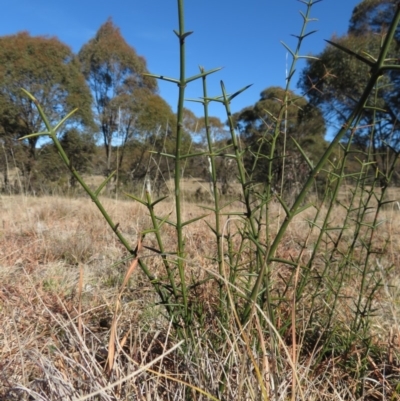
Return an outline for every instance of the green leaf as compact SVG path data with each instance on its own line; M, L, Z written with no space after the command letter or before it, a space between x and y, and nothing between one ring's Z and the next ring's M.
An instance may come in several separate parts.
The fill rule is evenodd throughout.
M203 97L202 99L206 100L204 101L213 102L224 103L224 101L223 96L217 96L215 97Z
M149 77L158 79L163 80L174 83L178 84L181 82L177 79L168 77L161 75L147 73L141 74Z
M368 57L375 63L377 60L377 59L365 51L362 51L363 55L364 54Z
M160 255L163 253L159 250L158 250L155 248L145 245L143 245L144 248L153 252ZM151 231L149 230L148 232L150 233Z
M314 18L307 18L305 14L300 10L299 12L301 15L303 19L304 23L310 23L308 22L318 21L318 19ZM298 0L302 3L306 4L308 6L311 4L302 0ZM312 4L313 5L322 0L317 0L319 1L314 1Z
M397 71L399 71L400 69L400 65L385 65L381 67L381 70L382 72L390 70Z
M270 262L275 262L283 264L286 264L293 267L297 267L298 265L298 263L294 261L287 260L287 259L276 258L272 258L271 257ZM307 267L305 266L299 266L304 269Z
M20 89L32 100L38 110L40 115L48 130L50 132L49 135L51 135L52 129L50 123L41 106L38 100L29 92L23 88Z
M166 223L176 226L176 225L171 222L168 221L169 216L170 218L171 213L169 213L163 218L157 216L153 216L161 223L159 223L157 228L158 230Z
M206 101L205 100L197 99L185 98L185 101L191 102L200 103L204 105Z
M34 133L27 135L24 136L18 139L18 140L22 140L34 137L43 136L51 136L51 133L47 131L44 132Z
M169 196L170 195L165 195L167 196L164 196L154 201L151 205L153 207L160 202L168 198Z
M162 152L154 151L149 151L149 153L155 154L163 156L174 159L177 157L175 155Z
M218 235L215 229L212 227L210 223L205 220L204 221L206 224L214 234L216 236Z
M148 202L137 197L131 194L130 194L123 192L125 196L126 196L134 200L147 207L149 206Z
M254 84L249 84L228 97L230 103L230 101L231 101L240 94L252 86Z
M319 60L319 57L317 57L309 55L300 55L296 58L300 59L313 60Z
M183 39L184 39L191 35L192 33L193 35L193 31L189 31L184 33L181 35L182 40Z
M292 141L296 144L295 145L298 149L302 155L304 159L307 163L311 170L314 168L313 164L307 156L297 141L292 137L291 136Z
M202 205L195 205L203 209L213 211L211 212L216 213L216 209L214 207L210 207Z
M210 153L207 151L202 151L204 152L200 152L189 154L183 155L181 156L181 160L182 160L198 156L202 156L207 155Z
M226 212L228 213L223 213L220 215L227 216L245 216L246 214L246 212L228 212L230 213Z
M156 233L158 232L158 228L151 228L141 231L142 235L146 235L152 233ZM145 247L144 244L143 246Z
M178 31L174 30L173 31L177 37L181 40L184 39L190 35L193 34L193 31L189 31L182 34L181 35Z
M311 203L309 203L304 206L299 208L294 211L293 212L293 216L294 216L301 213L305 210L311 207L314 207L315 205Z
M64 123L74 114L80 109L76 108L73 110L68 114L53 128L52 132L55 134Z
M276 197L282 206L285 212L287 217L292 217L291 214L290 210L286 204L283 200L279 195L276 195Z
M326 42L335 47L352 56L363 62L369 66L372 67L376 64L349 49L343 46L329 40L325 40Z
M188 78L185 80L186 84L198 79L204 77L221 70L222 68L223 67L219 67L214 69L213 69L193 76Z
M96 197L100 194L101 190L105 187L110 180L116 173L116 171L114 171L103 181L94 193Z
M301 40L314 33L318 31L316 30L312 30L314 31L311 31L307 33L300 36L301 35L297 35L293 34L291 36L295 37L300 40Z
M158 226L160 227L165 223L176 228L177 227L176 223L172 222L173 221L168 220L168 218L170 215L170 214L164 218L161 218L157 216L154 217L162 223Z
M182 227L183 227L192 223L199 220L203 219L203 218L208 216L208 214L204 215L202 215L194 218L190 220L186 221L182 223Z
M393 203L397 201L395 200L386 200L388 201L384 201L379 204L382 206L384 206L382 205Z
M368 110L372 110L381 112L385 113L388 111L386 110L378 107L368 106L364 106L364 109Z
M296 69L293 69L289 75L288 76L286 80L289 81L291 80L296 71Z
M282 41L280 41L281 43L287 50L292 56L293 58L297 58L294 52L290 49L288 45L287 45Z

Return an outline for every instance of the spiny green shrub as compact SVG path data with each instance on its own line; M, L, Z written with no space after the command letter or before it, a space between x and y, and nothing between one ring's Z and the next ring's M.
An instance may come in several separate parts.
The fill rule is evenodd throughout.
M302 395L301 384L297 379L296 365L300 359L313 354L313 368L321 367L326 359L333 358L355 378L361 378L376 350L371 333L370 320L375 308L374 299L381 286L381 277L378 267L379 257L389 242L389 237L376 241L376 230L382 223L379 210L387 204L386 194L398 155L384 172L376 169L372 146L358 156L358 173L346 173L346 161L353 156L352 140L365 109L374 110L374 96L386 71L400 69L386 58L400 18L398 9L377 55L368 59L338 45L331 43L370 67L367 84L353 111L318 160L312 160L296 139L287 137L284 129L288 111L305 104L304 99L290 90L291 81L299 59L310 57L301 54L301 44L308 34L306 30L311 19L310 14L315 1L304 2L303 24L295 50L285 46L292 58L287 81L277 109L269 113L271 121L252 147L245 146L237 132L231 104L248 86L230 94L221 80L221 95L213 97L208 94L207 77L220 69L204 70L201 66L199 73L188 77L186 73L185 49L192 33L185 30L183 0L178 0L179 29L175 31L180 49L180 70L178 78L147 74L153 78L165 80L179 86L175 147L173 152L160 154L173 166L174 182L173 194L174 212L167 211L162 206L167 196L154 199L149 189L142 198L139 194L125 194L146 207L151 220L151 226L143 230L136 246L129 242L104 208L98 195L114 175L109 176L96 190L91 190L75 169L56 134L74 111L55 126L51 126L36 99L25 90L26 95L35 103L47 127L47 132L31 134L24 138L46 135L51 138L65 164L96 205L111 228L150 281L179 338L185 340L185 350L195 361L199 332L203 342L218 352L238 334L242 338L239 348L250 362L259 385L257 392L263 400L272 393L277 397L281 370L289 363L293 371L293 392ZM204 214L184 218L182 196L182 168L188 159L205 156L209 161L212 204L203 205ZM182 152L184 103L186 86L199 79L203 86L202 96L197 101L203 104L207 149L196 153ZM208 257L211 265L199 274L186 252L187 227L201 219L210 231L213 240ZM234 164L241 194L229 203L220 197L218 179L221 155ZM226 110L230 139L227 143L215 143L209 129L209 105L212 101L220 103ZM275 171L287 168L286 151L289 145L305 168L304 180L296 192L285 190L284 174L277 175ZM157 277L153 275L147 259L141 257L141 249L146 249L163 262L164 274ZM227 352L225 369L221 373L218 389L210 390L220 397L225 397L228 372L234 358ZM292 226L298 223L297 217L304 214L304 237L287 243ZM264 381L260 358L265 352L274 368L269 371L269 381ZM339 196L344 181L351 187L347 201L342 201ZM343 217L332 216L337 204L343 211ZM323 185L318 181L321 174L326 178ZM258 165L262 165L263 176L259 175ZM312 196L317 186L319 197ZM276 205L281 210L276 216Z

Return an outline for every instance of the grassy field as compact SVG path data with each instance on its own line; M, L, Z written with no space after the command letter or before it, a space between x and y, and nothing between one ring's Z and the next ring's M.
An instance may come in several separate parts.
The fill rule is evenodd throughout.
M30 106L35 105L45 128L18 139L23 140L45 137L51 141L74 181L65 180L50 186L52 196L0 196L0 400L125 401L141 400L301 401L326 400L367 401L400 399L400 192L390 187L398 167L398 145L391 145L396 123L391 114L381 118L383 111L380 96L382 75L398 70L391 55L400 18L398 9L374 56L357 55L357 59L368 64L368 68L355 70L360 81L358 99L340 110L340 127L329 144L314 147L313 135L320 131L315 124L304 124L308 101L290 90L298 61L307 57L300 47L308 31L313 1L307 2L295 51L284 45L292 56L284 89L272 88L271 98L262 99L262 113L243 122L254 122L254 126L240 128L230 103L249 86L228 93L222 80L220 96L209 98L206 77L218 70L200 70L200 74L186 78L186 39L192 32L185 31L183 0L178 1L179 80L156 74L149 76L178 84L176 123L161 147L152 149L158 154L154 174L147 163L145 183L130 170L131 187L123 187L115 175L82 178L74 160L75 150L68 152L60 137L73 111L56 124L35 95L23 90ZM185 108L186 86L196 80L201 81L206 149L199 152L186 149ZM219 101L225 108L228 141L215 141L209 117L209 102ZM196 157L211 183L183 177L188 160ZM384 143L380 128L394 128ZM32 189L18 181L19 191L26 194ZM320 81L310 80L313 89L318 89ZM355 52L335 45L354 57ZM116 194L123 188L132 195ZM325 68L325 77L335 76ZM230 178L237 182L227 186Z
M186 357L170 323L166 318L151 285L139 269L135 269L123 294L117 314L116 346L112 373L107 373L105 367L109 353L110 329L115 313L119 288L131 261L122 261L128 256L110 228L104 224L93 204L84 199L12 196L0 198L1 217L0 238L0 317L0 400L7 400L159 400L176 400L188 398L188 387L193 400L210 399L218 383L221 370L229 363L229 375L225 378L228 391L225 399L258 399L254 365L243 350L247 347L233 321L228 341L219 354L203 340L205 333L214 330L218 318L215 313L217 290L212 284L203 285L197 294L208 311L208 319L198 331L197 364L193 363ZM371 336L381 358L372 358L364 379L365 399L398 399L400 339L399 325L400 313L400 209L394 204L382 214L375 247L385 249L385 253L371 259L381 273L382 285L374 297L374 313L371 326ZM314 364L320 345L317 339L312 345L306 335L298 339L296 372L302 387L297 399L315 400L326 399L355 399L355 388L359 385L346 374L337 355ZM198 221L185 228L187 275L200 279L215 269L215 243L205 222ZM135 202L121 200L103 199L105 205L125 236L135 245L140 233L150 225L148 213ZM267 355L256 361L269 391L279 394L276 399L286 400L290 397L293 369L289 356L294 353L290 337L283 337L279 383L273 383L274 363ZM307 231L307 221L315 211L309 209L296 217L278 249L277 258L294 258ZM353 299L357 297L358 283L347 282L343 290L337 319L347 325ZM145 259L155 277L163 274L162 258L144 248L139 256ZM288 267L277 265L271 279L277 287L289 272ZM185 217L191 218L204 212L199 206L185 202L183 210ZM163 232L166 246L172 249L176 246L172 229L167 226ZM272 205L274 217L272 231L276 230L282 218L282 211L277 203ZM344 215L338 205L331 224L339 226ZM156 247L154 236L149 233L142 243L149 248ZM174 212L173 203L163 203L164 212ZM235 230L235 220L232 216L225 229ZM247 254L241 255L245 267ZM348 242L352 238L349 227ZM200 390L210 393L208 398ZM298 310L299 319L304 311ZM319 261L315 260L316 271Z

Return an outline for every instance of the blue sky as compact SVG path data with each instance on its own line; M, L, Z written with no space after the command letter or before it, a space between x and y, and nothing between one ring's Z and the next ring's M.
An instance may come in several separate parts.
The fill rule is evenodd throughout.
M221 71L209 77L209 96L221 95L220 80L224 81L228 92L233 92L249 84L254 85L232 102L232 112L237 111L256 102L261 91L270 86L284 86L287 52L279 41L283 41L292 48L296 46L296 39L290 34L299 34L302 24L300 10L305 11L305 5L296 0L185 0L186 29L195 32L187 40L187 75L197 74L199 64L207 69L223 67ZM0 35L8 35L24 30L29 31L31 35L43 35L56 36L76 52L94 35L101 24L111 17L128 43L135 48L138 53L146 58L150 72L178 78L178 40L171 30L178 29L177 0L71 0L67 1L49 0L12 0L3 3L0 19ZM304 40L302 54L318 53L325 47L324 39L330 39L333 34L340 35L346 33L352 10L362 0L323 0L313 6L311 17L319 19L309 25L308 31L318 31ZM175 111L177 99L177 88L174 84L159 82L160 93ZM202 95L200 82L189 85L186 93L188 98L196 98ZM211 114L218 116L225 122L225 116L221 105L215 104L211 109ZM197 115L201 115L201 106L188 102L187 107L192 109ZM296 89L297 79L295 75L291 89ZM292 61L289 55L288 64ZM299 64L298 71L303 67Z

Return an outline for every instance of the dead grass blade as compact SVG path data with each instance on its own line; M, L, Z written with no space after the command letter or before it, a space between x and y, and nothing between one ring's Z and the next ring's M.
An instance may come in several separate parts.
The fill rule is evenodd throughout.
M118 314L120 309L121 303L121 297L132 274L137 267L138 266L139 258L135 257L125 275L124 280L120 288L115 304L115 309L111 327L109 343L108 350L108 354L106 366L106 371L109 376L113 369L115 358L116 351L115 350L115 346L117 339L117 328ZM136 256L140 252L142 248L142 243L140 235L138 241L136 252Z
M97 395L101 394L105 391L112 389L117 386L137 376L143 372L148 370L152 366L163 359L166 356L181 346L185 342L182 340L161 355L145 365L140 367L134 372L120 379L115 382L108 385L97 391L81 397L73 399L73 401L83 401L91 398Z
M83 267L81 263L80 266L80 274L78 286L78 330L80 335L82 336L83 331L82 330L82 300L83 280Z

